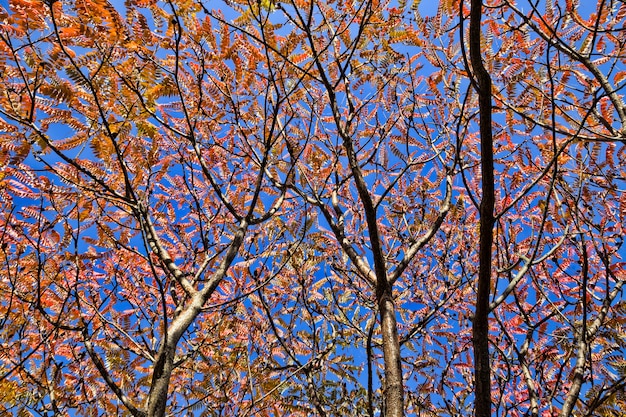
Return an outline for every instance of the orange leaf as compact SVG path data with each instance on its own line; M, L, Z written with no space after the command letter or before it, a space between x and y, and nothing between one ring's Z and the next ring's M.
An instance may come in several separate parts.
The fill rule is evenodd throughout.
M626 71L620 71L614 75L614 82L615 84L619 84L619 83L626 78Z

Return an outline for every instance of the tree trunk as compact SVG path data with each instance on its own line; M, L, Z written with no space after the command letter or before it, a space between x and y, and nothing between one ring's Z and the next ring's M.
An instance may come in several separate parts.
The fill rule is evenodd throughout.
M174 362L175 347L165 346L159 354L157 362L155 363L150 391L148 399L147 412L147 417L164 417L167 401L167 395Z
M382 331L385 374L384 396L386 401L386 410L385 417L400 417L404 415L403 388L400 348L397 327L395 305L393 300L390 287L378 301Z
M482 0L471 0L469 41L472 82L478 93L480 117L480 143L482 186L482 198L480 207L479 275L472 338L474 353L475 417L491 417L491 382L489 344L489 302L491 282L491 273L494 215L495 196L494 189L494 172L493 151L491 79L482 62L481 49L481 34Z

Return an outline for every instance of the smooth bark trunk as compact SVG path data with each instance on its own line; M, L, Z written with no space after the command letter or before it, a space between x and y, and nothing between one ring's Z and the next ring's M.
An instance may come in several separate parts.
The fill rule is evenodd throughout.
M390 290L384 294L379 301L380 316L383 342L383 348L385 371L385 383L386 417L400 417L404 415L404 409L403 386L401 362L399 338L398 336L395 306Z
M470 58L474 88L478 91L480 118L480 145L482 188L482 198L480 206L480 232L479 255L479 269L477 295L472 338L474 353L475 417L491 417L491 380L489 346L489 304L490 290L492 278L491 273L495 198L494 187L494 171L493 152L491 79L482 62L481 49L481 34L482 0L471 0L469 40Z

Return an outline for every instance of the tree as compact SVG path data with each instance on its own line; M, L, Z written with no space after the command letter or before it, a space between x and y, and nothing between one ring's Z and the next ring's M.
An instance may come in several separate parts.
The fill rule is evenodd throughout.
M172 5L172 13L152 33L144 16L128 7L129 26L110 4L78 2L70 5L36 2L12 2L11 24L3 32L3 51L11 55L12 63L3 68L6 92L2 99L6 151L4 236L11 237L3 247L6 281L3 289L6 346L4 377L17 377L33 390L10 402L60 414L73 407L81 413L119 413L120 405L134 416L164 416L166 406L179 411L194 407L199 398L186 394L196 390L183 382L187 375L202 374L233 391L245 339L242 322L221 323L218 305L264 284L246 272L259 266L266 254L275 251L269 271L278 271L298 233L284 199L290 162L277 159L277 124L254 114L265 110L256 98L257 83L240 84L241 79L221 81L227 71L222 59L194 49L201 39L183 36L182 27L190 15ZM217 354L232 356L233 372L221 375L213 371ZM241 65L249 65L248 79L260 57L252 53ZM228 341L216 351L206 347L223 338ZM228 36L220 44L224 55L229 55ZM172 384L183 392L167 395ZM34 205L20 210L20 199ZM194 364L197 357L203 357L201 369ZM229 361L219 361L219 367L228 366ZM257 231L263 223L267 233ZM61 388L75 386L79 392ZM203 36L213 35L206 27Z
M626 109L622 95L625 4L599 0L595 8L574 2L440 1L436 10L405 2L227 1L218 4L188 0L129 0L122 6L102 0L49 1L13 0L1 16L0 59L4 92L0 99L2 192L0 299L0 384L5 413L70 415L373 415L614 415L625 405L623 224L626 210L624 159Z
M524 130L533 139L527 152L528 163L516 158L506 165L522 167L527 174L533 170L535 179L521 188L519 193L511 192L511 183L501 182L501 208L496 208L496 227L500 222L502 241L496 248L505 248L513 242L516 251L503 250L508 281L503 293L495 295L490 307L507 341L497 347L507 370L519 366L519 374L527 389L524 396L511 392L529 402L531 415L538 415L544 406L554 414L571 415L576 402L582 402L580 414L587 415L595 412L597 389L591 388L586 394L588 403L581 398L583 384L593 388L598 374L606 374L617 362L599 360L609 350L618 349L611 337L604 339L596 326L611 325L607 315L623 286L624 275L613 275L612 270L624 270L619 255L620 239L607 230L607 224L623 222L612 215L623 200L623 195L608 167L624 142L623 134L612 126L623 123L623 100L615 91L621 76L613 73L615 67L601 65L615 59L605 53L606 42L616 42L616 49L621 49L619 35L614 37L614 19L623 19L624 7L598 2L596 14L571 2L560 4L548 2L542 13L534 5L526 15L517 4L509 2L496 9L496 18L524 37L512 36L500 46L486 52L487 58L493 56L492 76L497 73L498 56L507 57L501 63L501 88L495 87L493 96L506 123L502 128L510 138ZM515 239L524 229L511 225L528 223L528 219L516 212L514 206L528 196L533 197L534 191L540 191L534 196L540 215L534 228L530 225L530 238ZM534 339L543 350L550 350L564 358L576 357L573 368L565 366L546 372L546 364L537 351L530 354ZM576 95L579 90L570 78L572 74L581 77L577 80L594 84L593 93L585 98ZM515 89L520 83L510 74L519 70L535 76L521 83L527 90L521 94ZM608 180L598 187L594 181L587 183L584 172L592 172L599 168L599 176L608 175ZM619 377L601 381L601 392L611 386L623 391L623 378ZM607 197L603 204L582 202L592 189ZM516 332L509 327L509 310L526 324ZM524 57L520 62L510 59L509 52L521 46ZM506 305L506 296L515 296L515 309ZM561 331L566 333L572 345L564 346ZM558 329L556 340L550 337L550 329ZM505 395L506 384L499 382L501 395ZM541 387L549 386L549 393L541 394ZM501 396L497 407L507 407ZM613 86L606 78L612 75L616 81ZM546 301L552 305L546 309L539 308ZM591 257L598 263L589 270ZM513 373L509 371L502 378L505 382ZM532 281L521 285L529 274ZM603 413L616 412L610 406ZM549 267L549 258L558 268ZM591 351L603 352L594 358ZM544 83L548 89L536 88ZM515 131L516 124L524 128ZM601 147L605 155L598 155Z

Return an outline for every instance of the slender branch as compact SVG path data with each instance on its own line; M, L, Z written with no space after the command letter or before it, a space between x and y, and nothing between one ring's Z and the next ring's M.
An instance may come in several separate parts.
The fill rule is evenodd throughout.
M146 413L135 407L131 401L123 392L119 386L113 380L105 365L97 354L88 334L84 331L83 334L84 344L89 356L108 386L122 403L131 413L135 417L147 417Z
M389 280L392 285L400 277L420 250L432 239L440 228L451 207L452 191L452 177L449 173L446 177L446 194L443 201L440 206L439 212L435 220L427 232L419 239L411 244L407 250L405 255L391 275Z

